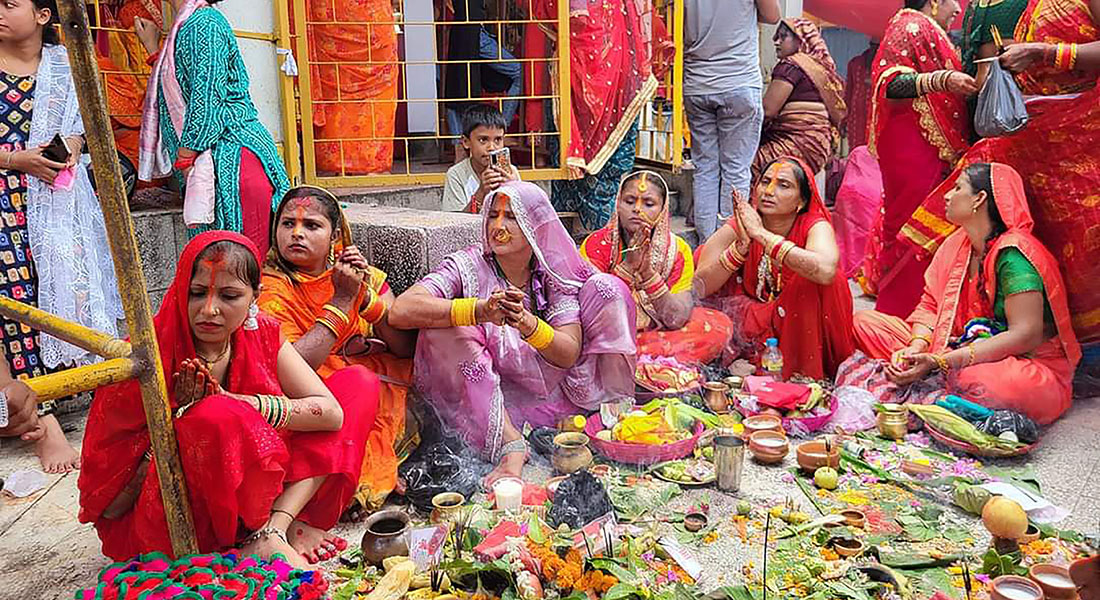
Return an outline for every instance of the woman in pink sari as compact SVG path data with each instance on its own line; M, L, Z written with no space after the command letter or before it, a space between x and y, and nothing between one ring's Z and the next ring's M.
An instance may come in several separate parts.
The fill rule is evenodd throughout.
M1020 174L1005 164L975 163L951 180L953 187L946 195L946 217L960 228L940 246L925 274L925 289L919 304L907 321L870 310L855 315L856 342L864 354L855 355L840 367L837 385L855 385L871 391L882 402L931 402L951 393L993 408L1017 411L1044 425L1053 422L1069 408L1072 398L1072 378L1082 353L1071 325L1066 289L1055 258L1032 233L1033 224Z
M399 297L391 309L390 324L401 329L421 329L414 364L415 387L438 411L444 422L497 465L487 481L508 475L519 475L528 454L521 432L524 425L553 426L563 416L597 410L601 403L634 397L636 309L629 290L615 275L597 274L582 258L542 189L531 183L509 182L488 196L483 206L484 242L448 256L436 270Z
M885 33L873 66L873 92L869 147L881 166L885 198L881 237L881 250L876 257L870 257L867 275L878 294L877 310L900 317L908 316L919 300L921 276L927 264L926 260L905 260L907 246L897 239L902 227L932 189L941 182L968 145L970 128L965 96L978 91L974 79L963 72L958 52L944 30L960 11L958 0L906 0L905 7L893 17Z

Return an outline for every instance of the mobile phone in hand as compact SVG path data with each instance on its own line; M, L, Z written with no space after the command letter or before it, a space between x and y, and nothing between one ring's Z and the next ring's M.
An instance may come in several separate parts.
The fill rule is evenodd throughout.
M54 162L65 164L70 160L71 154L64 140L58 133L54 137L51 141L42 151L42 156Z

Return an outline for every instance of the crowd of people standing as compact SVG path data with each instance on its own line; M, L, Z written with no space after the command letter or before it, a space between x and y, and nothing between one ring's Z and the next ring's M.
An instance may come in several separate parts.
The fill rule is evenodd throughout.
M781 20L777 0L687 1L685 95L695 163L695 222L704 242L694 250L670 229L670 187L657 171L632 169L638 105L653 93L658 39L635 2L571 2L575 136L567 154L584 176L555 188L556 200L583 201L592 233L577 247L545 191L493 159L511 120L494 108L472 102L455 125L469 157L449 175L444 201L481 217L481 241L449 256L409 289L398 295L356 247L338 198L324 188L291 185L248 93L248 75L229 24L210 0L175 0L175 18L165 40L140 15L133 18L151 67L138 136L136 171L144 181L176 176L186 197L184 219L193 233L154 321L201 552L237 547L266 556L283 552L296 567L332 558L347 542L327 532L343 514L370 512L401 487L396 468L417 436L406 415L412 402L422 402L494 466L486 481L519 474L530 453L522 431L634 396L637 357L656 356L692 365L757 359L771 337L784 355L783 373L864 387L882 401L926 402L950 393L1051 424L1069 408L1082 347L1100 335L1094 260L1098 172L1089 151L1099 130L1095 81L1100 65L1099 6L1068 0L972 2L966 12L961 53L947 32L962 10L956 0L907 0L889 24L871 61L866 150L880 170L884 209L873 231L862 280L879 297L876 310L855 314L841 242L815 177L839 148L851 101L816 24L804 19ZM0 146L3 294L108 333L119 332L118 291L87 163L75 87L50 0L9 0L0 6ZM133 381L100 388L93 401L80 457L22 379L90 360L72 346L6 322L0 383L10 414L6 434L34 441L47 471L80 470L80 519L96 526L106 555L118 559L171 548L140 393ZM980 57L997 59L1029 97L1027 129L1010 136L978 140L971 129L972 98L988 71ZM757 22L779 23L774 39L779 60L766 89L759 72ZM609 68L613 80L588 81ZM1003 35L985 37L992 23Z

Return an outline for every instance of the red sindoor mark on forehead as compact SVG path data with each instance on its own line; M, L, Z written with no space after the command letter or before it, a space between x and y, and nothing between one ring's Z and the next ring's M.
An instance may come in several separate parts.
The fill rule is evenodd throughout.
M213 256L202 261L202 263L210 272L206 303L204 307L204 311L211 312L216 286L216 280L220 272L224 271L227 263L224 251L219 251Z

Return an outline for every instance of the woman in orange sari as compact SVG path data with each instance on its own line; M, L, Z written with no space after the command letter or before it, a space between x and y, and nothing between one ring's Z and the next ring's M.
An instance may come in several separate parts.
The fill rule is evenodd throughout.
M738 198L734 216L699 249L699 268L695 277L697 293L730 317L734 327L728 358L757 358L767 338L777 338L784 358L783 377L797 373L816 379L832 378L838 366L853 353L852 324L852 297L845 278L837 275L839 252L829 214L807 165L794 158L781 158L767 165L754 193L755 207Z
M718 357L730 339L732 325L728 317L716 310L693 306L692 286L694 262L690 247L685 240L671 232L667 184L660 175L652 171L636 171L625 178L621 184L615 212L607 225L587 237L580 248L581 255L600 271L616 275L630 287L637 306L638 355L670 356L685 364L708 363Z
M316 83L313 87L315 143L318 170L339 175L357 175L389 172L392 166L399 75L397 41L393 8L390 0L307 0L308 36L312 75ZM350 137L356 141L339 142Z
M1069 408L1072 398L1072 377L1082 352L1072 329L1065 288L1054 256L1031 234L1032 223L1022 179L1009 165L976 162L954 178L946 199L946 217L960 228L938 249L925 275L925 291L917 308L907 321L870 310L855 316L856 341L863 352L846 362L837 378L837 385L855 385L869 390L884 402L907 401L929 403L951 393L993 408L1017 411L1044 425L1053 422Z
M346 367L360 364L380 377L378 413L367 437L367 445L355 499L359 509L377 509L397 486L398 442L404 439L407 389L411 378L411 359L416 332L395 331L388 323L388 308L395 299L383 272L369 265L351 241L350 229L335 197L325 189L303 186L290 190L280 203L273 222L270 249L264 266L263 289L258 302L261 310L279 320L284 336L323 378Z
M774 36L777 55L780 59L772 72L772 79L763 98L765 119L760 145L752 165L754 180L759 178L764 166L780 156L793 156L802 159L815 174L822 169L839 145L840 138L839 127L846 115L844 85L817 25L807 19L785 19L780 24Z
M873 90L869 150L878 159L882 172L885 211L882 219L880 239L872 245L881 247L877 256L869 257L864 274L872 291L878 291L877 310L902 317L908 315L921 297L920 280L928 261L917 256L907 257L906 246L897 239L899 231L931 190L940 183L970 143L970 125L965 96L978 91L974 79L963 72L958 52L944 30L960 11L958 0L906 0L905 7L892 18L884 35L873 66Z
M1095 85L1100 74L1100 30L1095 22L1099 18L1083 0L1031 0L1018 24L1014 37L1022 43L1009 46L1001 58L1001 65L1017 74L1016 79L1028 97L1027 106L1030 119L1026 128L1014 135L983 139L962 157L961 167L978 162L1001 162L1009 165L1020 173L1035 217L1035 235L1056 254L1069 294L1069 305L1077 337L1088 347L1100 341L1100 261L1096 261L1100 240L1095 233L1100 216L1097 192L1100 187L1100 167L1095 158L1100 150L1100 89ZM930 193L902 231L913 252L932 253L955 227L945 219L944 193L951 187L946 183Z

